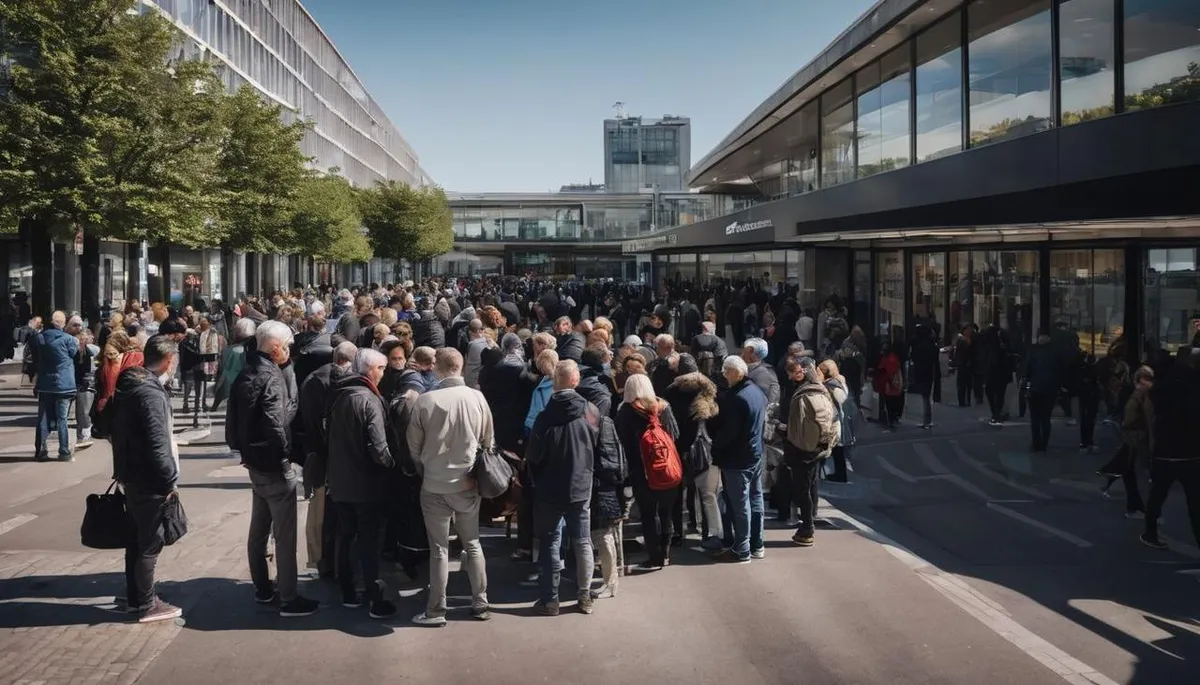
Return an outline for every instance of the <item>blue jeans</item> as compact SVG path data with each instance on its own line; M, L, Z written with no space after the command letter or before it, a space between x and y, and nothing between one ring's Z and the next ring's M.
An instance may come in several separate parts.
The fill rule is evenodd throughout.
M59 441L58 456L66 456L70 454L70 444L68 418L71 401L76 393L66 394L57 394L42 392L38 394L38 424L35 436L35 454L41 454L45 452L47 438L50 431L50 422L55 421Z
M575 552L578 593L580 598L589 592L594 568L594 559L591 541L590 520L590 501L567 504L558 504L536 501L534 508L537 534L540 542L539 559L539 578L541 598L545 603L559 602L558 593L562 566L560 555L564 522Z
M764 545L763 537L764 521L764 501L762 487L762 476L763 466L761 459L749 469L721 469L724 486L724 490L727 494L733 531L733 542L730 548L735 555L747 559L753 550L763 549Z

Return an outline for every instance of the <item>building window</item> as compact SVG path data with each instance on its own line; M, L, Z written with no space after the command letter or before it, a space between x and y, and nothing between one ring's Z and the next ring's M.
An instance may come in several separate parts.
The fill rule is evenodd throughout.
M1189 344L1200 332L1200 252L1194 248L1152 249L1146 252L1145 332L1148 347L1165 350L1174 355L1181 345Z
M1200 4L1194 0L1124 0L1124 93L1126 110L1135 110L1200 99Z
M969 37L969 79L971 146L982 145L1048 129L1051 125L1052 32L1049 0L1022 0L1016 3L976 2L968 7Z
M1114 0L1067 0L1060 5L1060 56L1058 70L1061 87L1062 125L1069 125L1111 115L1114 111Z
M903 46L862 70L855 78L858 92L857 146L857 174L859 178L907 166L910 160L910 63L908 46Z
M932 160L962 150L962 69L960 29L961 16L956 11L916 38L917 61L916 76L917 162Z
M821 182L823 188L854 180L854 137L853 92L851 79L848 79L822 94L820 101L821 112L822 162Z

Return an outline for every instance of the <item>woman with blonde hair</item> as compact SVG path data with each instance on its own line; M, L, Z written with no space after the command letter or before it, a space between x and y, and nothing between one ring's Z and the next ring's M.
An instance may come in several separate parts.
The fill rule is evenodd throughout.
M841 434L838 444L834 446L831 453L833 472L827 476L827 480L842 483L848 483L848 465L851 460L850 450L855 441L854 421L858 414L858 407L845 379L841 373L836 362L832 359L826 359L817 366L823 377L823 384L830 393L839 411Z
M654 418L674 441L679 437L679 428L667 402L657 397L649 377L643 374L636 374L628 377L624 384L623 401L617 413L615 422L619 439L629 462L629 478L641 514L644 542L649 558L635 568L640 571L657 571L669 564L673 530L672 510L680 489L654 490L649 487L641 454L641 440Z

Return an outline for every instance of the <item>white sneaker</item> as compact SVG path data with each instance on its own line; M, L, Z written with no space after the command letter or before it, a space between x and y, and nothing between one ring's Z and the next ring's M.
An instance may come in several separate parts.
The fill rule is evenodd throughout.
M751 551L751 557L754 559L764 559L766 555L766 551L764 547Z
M444 616L436 617L431 617L423 612L413 617L412 622L417 625L433 627L441 627L447 624L446 618Z
M77 441L75 445L75 449L85 449L92 446L94 444L92 438L85 438Z

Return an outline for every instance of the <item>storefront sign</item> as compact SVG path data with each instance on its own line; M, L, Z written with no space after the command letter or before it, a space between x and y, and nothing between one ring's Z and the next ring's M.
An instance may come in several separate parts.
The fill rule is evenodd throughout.
M627 254L648 251L660 248L672 246L677 243L677 234L668 234L626 241L622 242L622 252Z
M747 222L741 222L735 221L725 227L725 235L727 236L764 229L774 228L773 223L770 219L764 219L762 220Z

